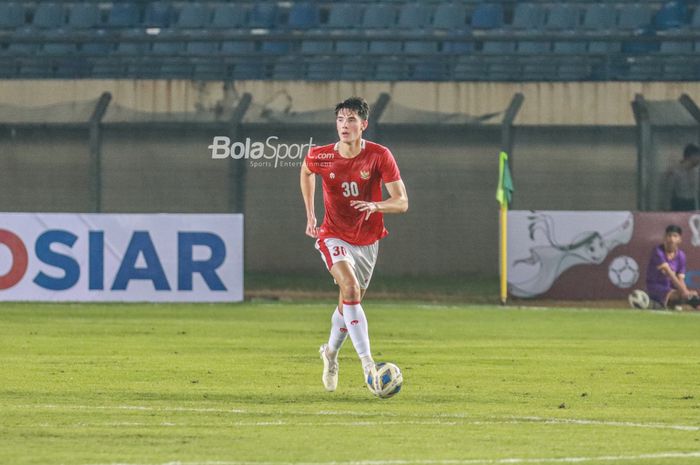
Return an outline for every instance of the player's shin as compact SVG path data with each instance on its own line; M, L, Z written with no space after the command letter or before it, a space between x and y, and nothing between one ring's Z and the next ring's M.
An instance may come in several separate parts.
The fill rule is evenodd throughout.
M374 364L371 354L368 330L368 326L365 314L360 302L351 302L343 301L343 316L350 338L361 361L364 371L367 372Z
M328 355L331 359L336 359L338 352L342 346L348 335L348 331L343 317L340 313L338 308L336 307L331 319L331 328L328 343L328 347L327 351Z

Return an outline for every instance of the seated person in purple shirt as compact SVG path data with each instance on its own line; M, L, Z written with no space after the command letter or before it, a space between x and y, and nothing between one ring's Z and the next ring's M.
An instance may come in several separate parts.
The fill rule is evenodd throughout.
M686 257L680 246L682 239L682 229L676 225L670 225L666 227L663 243L655 247L652 251L647 269L646 280L647 291L650 299L665 308L672 308L686 303L696 307L700 304L700 298L697 291L688 289L684 281L686 269Z

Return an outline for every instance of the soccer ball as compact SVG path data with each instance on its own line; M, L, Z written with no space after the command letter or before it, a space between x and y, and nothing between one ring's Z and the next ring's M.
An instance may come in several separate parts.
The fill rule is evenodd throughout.
M374 395L380 398L389 398L399 393L402 387L403 379L402 373L397 365L387 362L376 363L376 380L371 372L368 374L367 383Z
M627 289L636 283L639 277L639 267L636 261L631 257L622 255L617 257L610 263L608 271L608 276L612 284L620 288Z
M632 308L643 309L647 309L650 303L650 299L647 293L641 290L635 290L629 294L628 299L629 304Z

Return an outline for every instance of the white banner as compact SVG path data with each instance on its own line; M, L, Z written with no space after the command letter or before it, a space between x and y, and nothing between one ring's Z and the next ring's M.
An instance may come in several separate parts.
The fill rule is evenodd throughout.
M235 214L64 214L42 213L1 213L0 218L0 301L136 301L169 302L230 302L243 300L243 215Z

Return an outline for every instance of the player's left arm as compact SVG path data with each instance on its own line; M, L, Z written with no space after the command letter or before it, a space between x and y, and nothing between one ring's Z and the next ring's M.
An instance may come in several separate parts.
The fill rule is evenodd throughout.
M371 202L356 200L350 202L353 207L362 212L366 212L365 219L368 219L372 213L378 212L385 213L403 213L407 211L409 206L407 192L403 180L398 180L384 184L390 197L380 202Z

